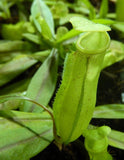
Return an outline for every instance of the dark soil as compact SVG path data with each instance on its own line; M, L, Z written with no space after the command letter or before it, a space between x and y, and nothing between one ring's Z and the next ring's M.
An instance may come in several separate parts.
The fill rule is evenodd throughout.
M80 138L74 142L69 144L70 145L64 146L63 145L63 149L60 151L54 143L52 143L42 152L30 160L80 160L84 159L85 160L89 160L88 154L85 149L84 147L82 138Z

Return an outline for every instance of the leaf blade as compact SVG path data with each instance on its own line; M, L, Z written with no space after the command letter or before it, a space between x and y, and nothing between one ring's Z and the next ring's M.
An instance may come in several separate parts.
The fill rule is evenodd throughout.
M52 15L49 9L46 4L45 4L43 0L34 0L34 1L31 7L31 14L34 22L39 32L42 32L41 27L38 21L37 22L37 17L38 15L42 17L46 22L49 27L49 29L50 29L53 36L54 36L54 24Z
M75 29L76 30L84 32L88 32L92 31L90 32L95 31L110 31L111 30L110 27L100 24L96 24L91 21L86 19L87 18L79 17L72 17L70 20L70 21Z
M108 12L108 0L102 0L100 10L99 15L101 18L105 18Z
M124 150L124 132L116 131L117 130L112 130L110 134L108 135L109 145L110 145L117 148L122 149Z
M35 74L31 81L27 90L27 92L26 96L45 106L47 106L51 97L52 97L53 92L54 92L57 80L57 75L58 61L58 57L57 50L52 49L51 53L38 70ZM42 112L42 109L28 102L25 102L23 109L23 111L34 112Z
M15 111L11 111L11 115L7 110L5 114L9 114L12 119L16 121L14 122L9 120L10 119L2 118L0 116L0 138L0 156L2 159L11 160L11 159L16 160L24 160L28 159L32 157L41 151L53 140L52 125L52 121L48 113L44 112L42 114L34 113L28 113ZM14 123L17 122L21 124L21 125ZM8 126L7 128L4 126ZM33 130L34 132L34 133L32 132Z
M0 86L1 86L7 83L13 79L17 76L22 73L27 69L36 63L37 63L37 60L34 59L29 57L26 55L20 55L18 56L17 56L12 60L11 61L4 64L0 66Z
M124 119L124 105L122 104L109 104L107 105L97 106L94 111L93 116L93 118L109 118L112 119L110 118L116 119L117 118Z
M114 40L112 40L110 44L110 46L108 52L105 54L102 66L101 70L102 69L103 69L111 65L124 59L124 44L121 42Z

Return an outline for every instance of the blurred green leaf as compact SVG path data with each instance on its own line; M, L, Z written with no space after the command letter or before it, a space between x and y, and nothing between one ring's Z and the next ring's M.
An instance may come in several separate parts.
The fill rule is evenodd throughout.
M5 0L1 0L0 3L0 9L1 13L0 16L6 19L9 18L10 18L11 14L10 13L10 8L13 3L9 3Z
M123 132L112 130L110 134L108 135L109 145L110 145L117 148L122 149L124 150L124 132Z
M0 110L15 110L19 108L20 106L21 108L22 101L20 100L8 100L8 101L0 104Z
M108 0L102 0L99 13L99 17L101 18L105 18L108 12Z
M37 44L41 44L41 40L39 36L35 34L27 33L23 33L23 37L29 40L30 41L31 41Z
M107 18L114 19L116 19L116 13L108 13L107 16Z
M67 16L63 17L62 16L59 20L59 25L63 25L69 22L69 20L73 17L84 17L82 15L75 13L68 13Z
M60 27L58 27L57 30L56 35L56 39L60 39L61 37L67 33L68 33L68 29L66 27L62 26Z
M57 43L62 43L62 42L72 38L80 34L82 32L74 29L73 29L69 31L58 39L56 42Z
M22 21L19 22L15 24L3 24L2 26L1 33L3 38L9 40L21 40L22 38L22 33L25 32L25 29L23 28L24 24L24 22L20 22Z
M115 21L110 19L95 19L91 20L95 23L98 23L107 25L111 25L115 23Z
M70 21L72 24L75 30L82 31L82 32L95 31L110 31L111 30L110 27L100 24L97 24L85 18L81 17L72 17L70 20Z
M24 100L24 98L23 98L25 93L23 92L21 93L10 93L12 94L7 93L7 95L4 95L0 96L0 111L3 110L4 111L9 110L7 111L12 110L22 107L20 106L23 105L22 100Z
M101 118L114 119L118 118L119 119L124 119L124 105L122 104L109 104L107 105L103 105L95 107L94 113L93 114L93 118Z
M124 59L124 44L121 42L113 40L111 40L110 46L108 52L105 54L104 59L102 66L102 70L103 69L119 61Z
M29 55L32 57L42 62L44 62L45 59L50 55L51 51L52 50L43 50L45 51L40 51L33 53L35 54Z
M53 18L51 12L47 6L44 2L43 0L34 0L32 5L31 8L31 12L32 18L36 27L41 34L42 30L42 27L38 21L38 17L40 16L46 23L51 31L51 32L54 37L54 25Z
M37 21L41 27L42 31L41 30L42 35L45 39L49 41L52 40L53 37L52 36L51 31L47 23L43 18L39 16L38 18L37 16Z
M3 117L0 117L0 156L1 160L3 159L8 160L27 160L34 156L40 152L49 145L53 138L52 126L52 122L51 118L48 113L44 112L42 114L34 113L29 113L14 111L0 111L0 115Z
M27 69L36 63L37 63L37 60L36 60L32 58L27 57L29 56L24 55L21 55L17 56L12 60L6 63L1 65L0 68L0 86L1 86L9 82L17 76L24 72Z
M66 2L58 1L60 2L56 2L53 6L52 4L51 10L54 18L57 19L58 18L59 20L59 18L67 16L68 12L68 8L66 4L64 3Z
M115 21L117 22L112 25L113 29L117 30L121 32L124 32L124 22L119 22Z
M27 88L29 84L30 80L30 78L28 77L21 79L17 81L15 81L12 83L2 88L0 88L0 95L3 95L13 93L23 92L26 91Z
M0 64L5 63L8 61L10 61L16 56L22 54L22 51L14 51L10 52L4 52L2 53L1 51L0 56ZM28 53L24 51L23 53L27 54Z
M90 0L83 0L83 3L86 5L89 10L89 17L90 19L94 19L96 16L95 9L93 5L91 4ZM81 1L82 1L82 0L81 0Z
M6 52L19 51L29 49L30 45L26 42L19 40L12 41L10 40L0 40L0 54L2 52Z
M25 77L27 78L25 78L20 80L21 81L16 81L13 83L4 87L0 88L0 95L1 96L3 96L2 97L2 101L1 98L0 96L0 98L0 110L13 110L19 108L21 108L23 104L22 99L16 99L15 96L24 96L26 93L26 91L30 81L30 78ZM8 99L8 95L7 97L5 96L9 94L10 94L11 97L13 93L14 94L14 98L13 99L9 98L11 99ZM3 101L4 100L6 101Z
M115 9L116 16L116 20L123 22L124 22L124 15L123 17L124 13L124 4L123 0L116 0L116 11Z
M53 49L51 52L51 53L38 70L33 77L31 81L27 90L27 92L26 96L45 106L47 106L54 92L56 86L57 78L58 59L58 54L56 49ZM34 112L42 112L42 108L38 107L35 105L28 102L25 102L23 109L23 111Z
M89 15L90 14L89 3L88 2L90 1L86 0L81 1L83 0L78 0L76 1L75 2L75 3L70 4L67 6L75 11L74 13L77 14L75 13L80 13L80 15Z

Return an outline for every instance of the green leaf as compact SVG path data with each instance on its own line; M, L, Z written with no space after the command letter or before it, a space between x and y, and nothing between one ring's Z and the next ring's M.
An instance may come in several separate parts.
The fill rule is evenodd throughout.
M119 32L124 32L124 22L117 22L113 24L112 27L116 30L121 31Z
M32 57L42 62L44 62L45 59L50 55L51 51L52 50L43 50L45 51L40 51L33 53L35 54L29 55Z
M39 16L45 20L53 36L54 36L54 25L53 18L51 12L47 6L44 2L43 0L34 0L32 5L31 8L31 13L34 23L36 27L41 34L42 30L42 27L39 23L37 19Z
M6 101L5 102L2 102L3 100L1 100L1 96L0 96L0 110L14 110L18 108L21 107L22 104L22 100L21 99L15 99L15 98L9 100L9 99L8 100L6 99ZM18 96L18 93L17 93ZM3 95L2 98L3 98ZM1 102L2 102L2 103Z
M67 27L61 26L57 28L56 35L56 39L60 39L61 37L67 33L68 33L68 31Z
M82 32L97 31L110 31L111 30L110 27L100 24L97 24L91 21L86 19L87 18L79 17L74 17L70 19L70 21L72 24L75 30L82 31Z
M77 30L73 29L69 31L64 35L59 38L56 43L60 43L67 40L72 38L80 34L81 32Z
M54 18L57 19L61 18L62 17L66 17L68 13L68 8L66 4L64 3L66 2L58 1L60 2L56 2L53 6L52 4L51 11L52 13Z
M53 140L52 121L48 113L44 112L41 113L43 114L33 113L29 113L14 111L0 111L0 115L3 117L0 117L0 156L1 160L3 159L8 160L28 160L40 152L49 145L52 140Z
M23 36L24 38L28 39L28 40L33 42L37 44L41 44L41 41L39 36L34 34L28 33L24 33Z
M116 0L116 12L115 10L116 15L116 19L119 21L120 21L124 22L124 15L123 17L124 11L124 4L123 0Z
M12 83L0 89L0 95L4 95L8 94L13 93L23 92L26 91L27 88L29 84L30 80L31 79L27 77L20 80L16 81L15 81Z
M58 55L57 50L53 49L51 52L51 53L38 70L35 74L31 81L27 90L27 92L26 96L45 106L47 106L52 96L56 86L57 78L58 59ZM33 106L31 103L27 102L25 102L24 106L23 111L34 112L42 112L42 109L38 107L33 104Z
M18 96L20 92L21 97L22 96L24 96L26 92L25 92L29 84L30 80L29 78L24 78L26 79L23 79L19 81L15 82L0 89L0 96L1 96L4 97L1 95L6 95L10 94L11 95L13 94ZM19 108L23 105L22 100L23 99L19 99L19 100L14 98L12 99L6 99L8 100L2 103L0 103L0 111L1 110L10 110ZM0 98L0 102L1 102L1 97Z
M43 37L47 40L52 40L52 36L51 31L47 23L43 18L39 16L38 18L37 16L37 20L41 27L41 32Z
M9 100L18 99L18 100L22 99L20 100L25 100L25 99L22 95L21 93L15 93L11 94L5 95L0 96L0 103L3 103ZM27 96L26 99L28 99Z
M115 21L110 19L95 19L91 20L95 23L98 23L106 25L111 25L115 23Z
M33 65L38 61L32 58L27 57L29 56L24 55L20 55L18 56L17 56L12 60L0 66L0 86L1 86L7 83L13 79L17 76L19 75L27 69Z
M10 13L10 8L9 10L10 7L8 2L4 0L1 0L0 3L0 10L2 11L1 14L2 12L1 16L6 19L9 18L10 18L11 14Z
M103 69L119 61L124 59L124 44L118 41L112 40L110 44L110 46L108 52L105 54L104 59L102 66L102 70Z
M124 150L124 132L123 132L112 130L108 136L109 144L110 145L117 148L122 149Z
M94 7L89 0L83 0L83 3L86 5L89 10L89 17L90 19L94 19L96 17L95 8ZM81 0L81 1L82 1L82 0Z
M123 118L124 120L124 105L122 104L109 104L107 105L97 106L94 111L93 116L93 118L108 118L113 119L111 118L115 119L117 118L120 119L118 118L122 119Z
M18 51L27 49L28 45L29 44L22 41L17 40L17 41L2 40L0 42L0 52L7 52Z
M18 40L22 39L22 33L26 31L25 30L23 26L24 26L24 22L21 21L15 24L3 24L2 27L1 32L2 36L4 39L13 40Z
M21 107L22 101L23 100L8 100L8 101L0 104L0 110L15 110Z
M21 93L17 93L11 94L0 96L0 103L5 103L3 102L14 100L12 99L17 100L25 100L29 102L38 106L38 107L42 107L41 108L49 113L52 119L53 119L53 115L51 110L50 110L44 106L37 102L32 99L29 98L25 96L25 92Z
M107 16L107 18L114 19L116 19L116 13L108 13Z
M1 51L0 56L0 65L3 63L5 63L12 60L15 56L22 54L22 51L17 51L13 52L5 52L7 53L3 52L3 54ZM23 51L24 54L28 54L30 52L27 52Z
M70 18L75 17L82 17L82 15L75 13L68 13L67 16L63 17L62 16L59 20L59 25L63 25L69 22Z
M101 18L105 18L108 12L108 0L102 0L101 7L100 8L99 15Z

